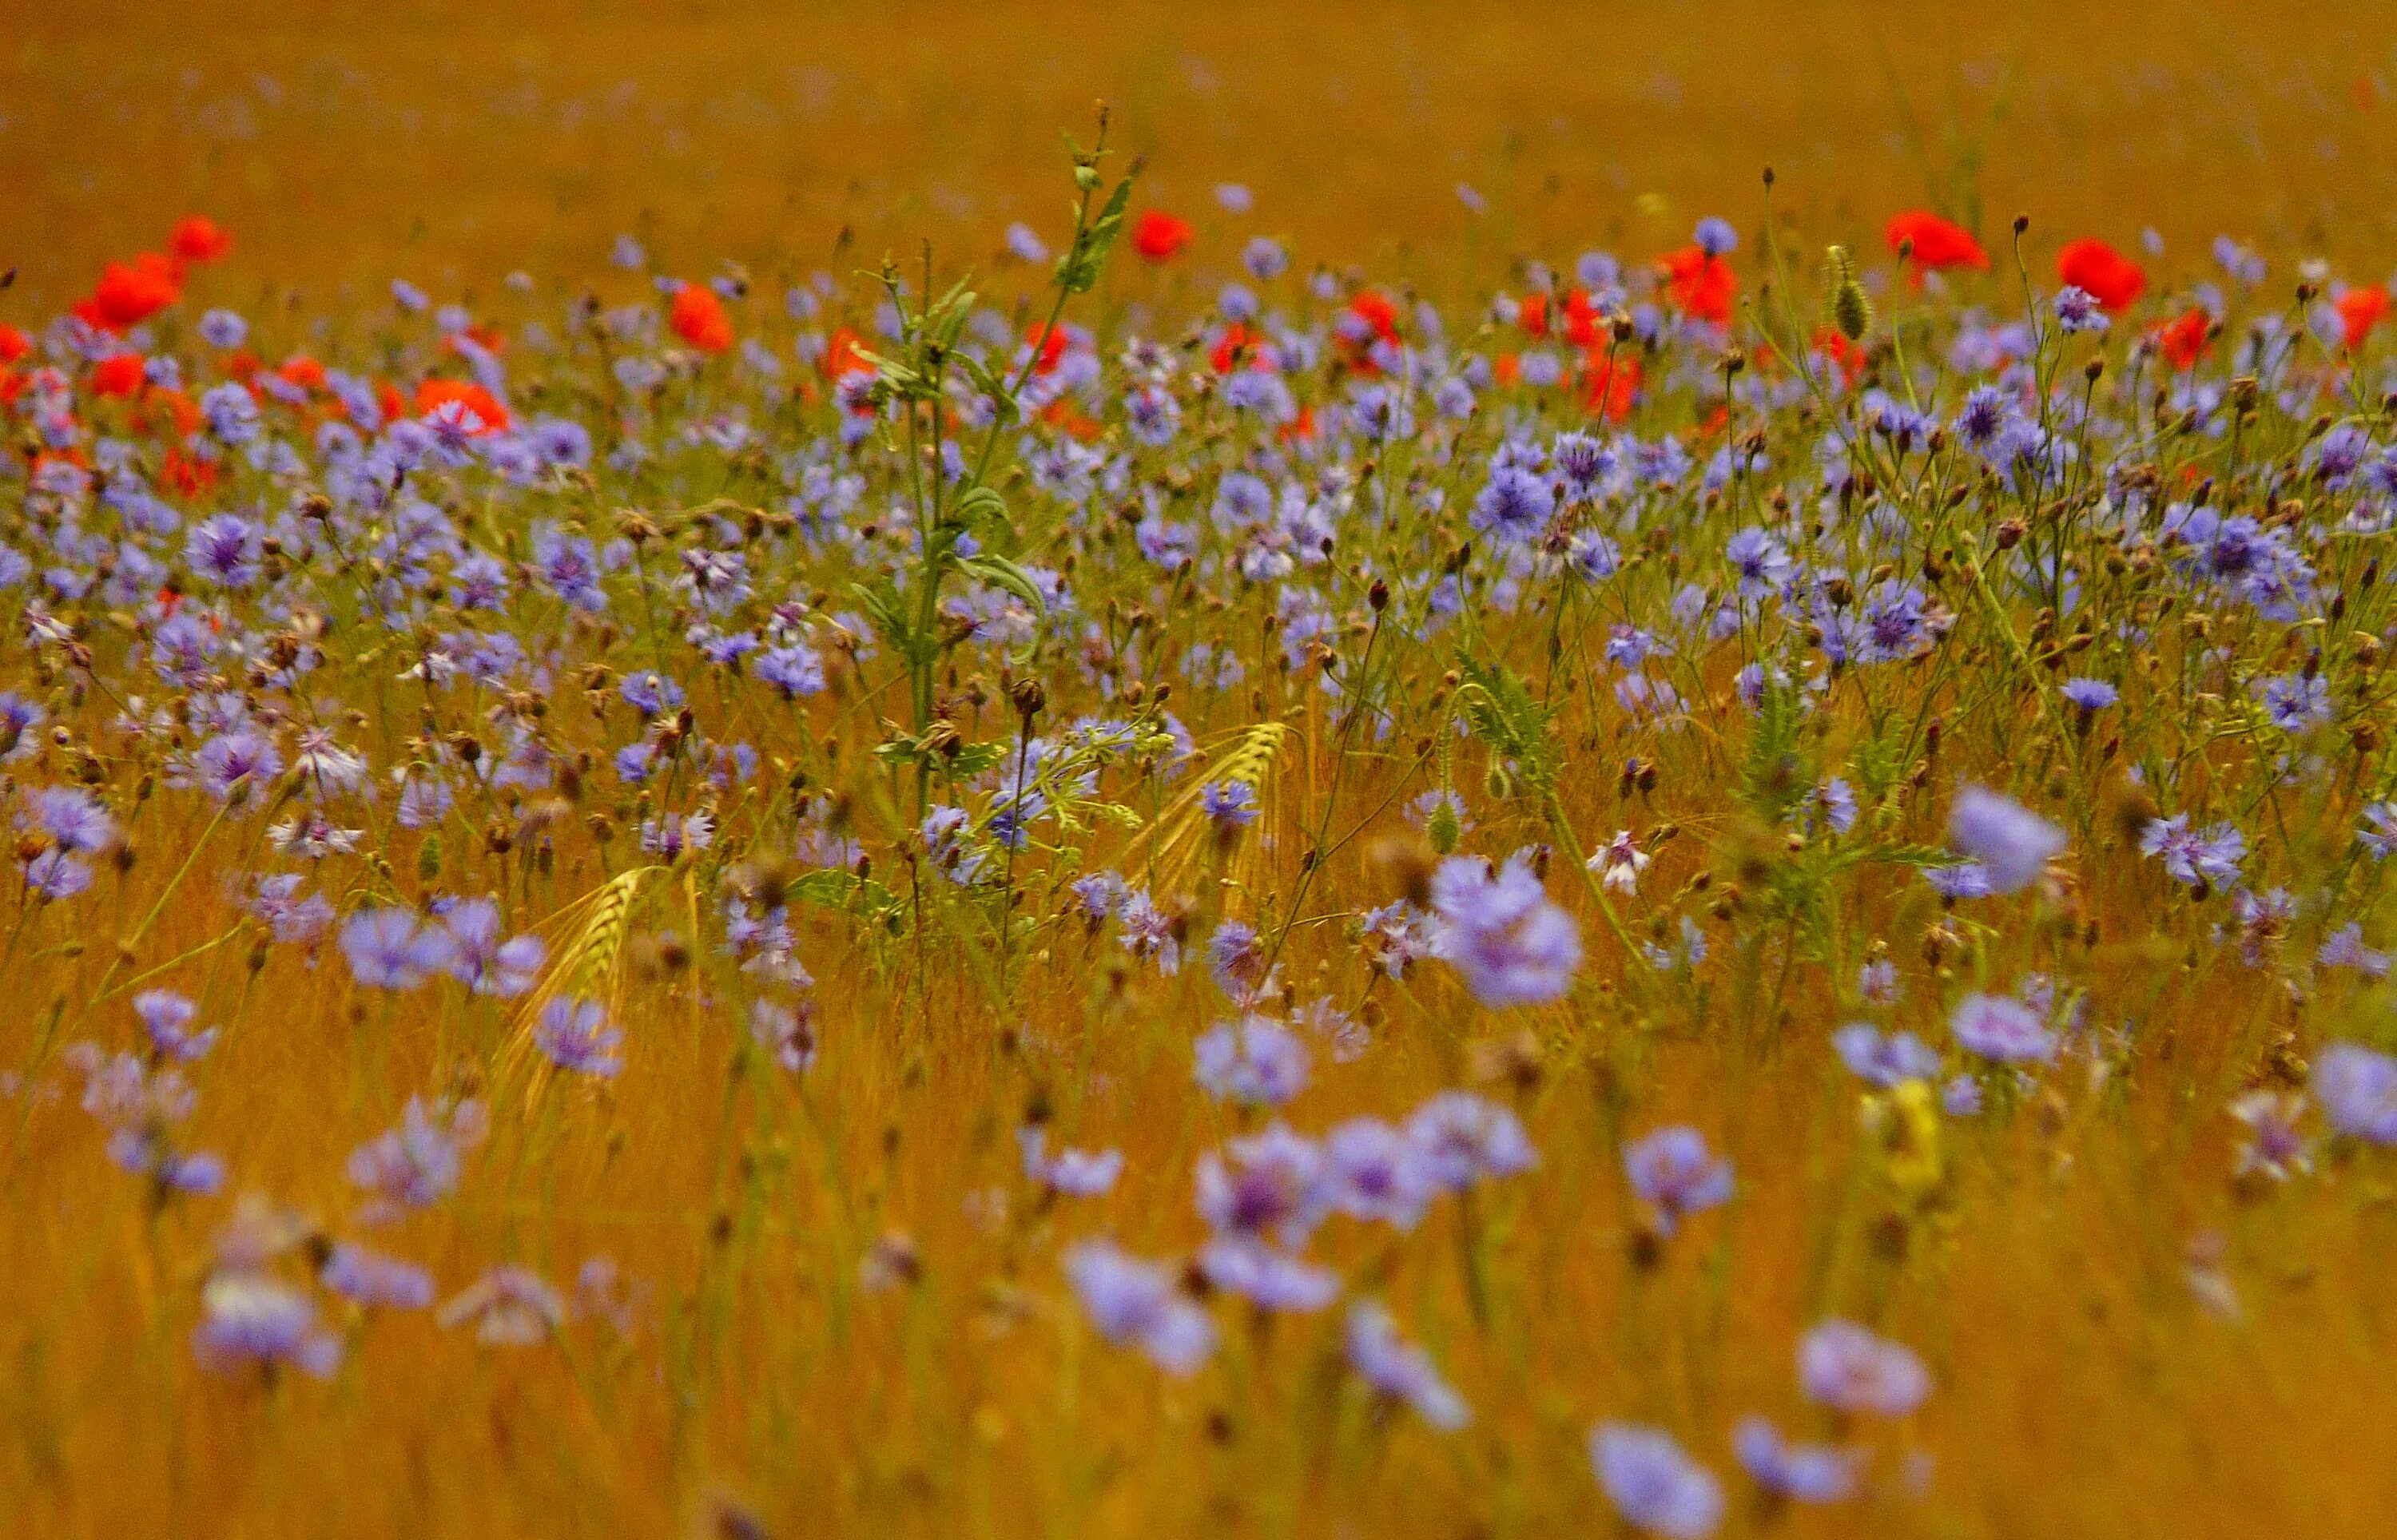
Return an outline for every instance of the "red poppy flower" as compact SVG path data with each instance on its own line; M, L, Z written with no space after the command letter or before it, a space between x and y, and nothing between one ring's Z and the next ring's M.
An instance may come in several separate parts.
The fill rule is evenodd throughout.
M2203 307L2191 307L2177 318L2155 329L2153 335L2159 350L2176 370L2187 371L2194 367L2209 346L2213 322L2211 315Z
M2132 305L2145 290L2146 277L2141 267L2101 240L2084 237L2066 244L2057 254L2057 271L2061 282L2087 291L2109 312L2118 312Z
M185 498L194 497L215 485L220 473L216 462L188 454L181 446L169 450L162 464L163 479L169 487Z
M1175 257L1193 239L1195 232L1186 221L1155 209L1147 209L1140 214L1134 225L1133 245L1136 251L1147 260L1161 262Z
M837 329L828 338L820 363L824 378L837 381L849 373L874 373L874 365L859 355L859 349L863 340L853 329L844 326Z
M674 296L669 318L674 331L692 347L705 353L719 353L731 347L734 333L721 303L712 288L701 284L685 284Z
M2351 352L2360 348L2375 326L2390 312L2392 300L2388 289L2381 285L2363 285L2347 288L2333 303L2343 324L2343 347Z
M406 399L395 386L388 381L380 381L376 387L376 401L382 418L386 422L399 419L407 415Z
M1812 334L1811 341L1814 352L1827 359L1839 370L1843 384L1852 386L1862 372L1867 362L1867 352L1863 346L1848 338L1835 327L1820 326Z
M1901 212L1891 219L1885 228L1885 242L1893 254L1909 244L1910 259L1922 270L1935 271L1962 266L1986 271L1991 266L1986 251L1970 232L1955 222L1924 209Z
M170 238L169 250L176 259L185 262L205 263L221 259L233 249L233 237L208 216L193 215L177 223Z
M117 332L138 324L180 299L180 285L171 264L155 253L141 253L131 264L109 262L90 297L74 307L74 313L94 326Z
M453 402L478 420L479 426L469 430L471 437L508 428L509 413L487 389L478 383L429 378L419 384L416 393L416 411L420 417L432 415Z
M1736 277L1727 261L1694 245L1670 253L1659 259L1670 301L1685 314L1721 326L1729 325L1733 299L1737 292Z
M1053 372L1062 359L1067 344L1067 338L1062 327L1051 326L1045 329L1038 325L1026 328L1025 343L1036 351L1034 372L1044 376Z
M12 364L24 356L31 349L31 340L22 330L12 325L0 325L0 365Z
M276 371L279 377L288 383L309 390L322 389L326 382L326 371L320 363L308 355L301 354L288 359Z
M90 373L90 388L93 395L100 398L128 397L136 393L143 383L144 358L140 354L127 352L108 358L97 364Z
M184 391L167 387L153 387L144 393L136 419L139 426L146 431L162 425L154 415L163 412L166 423L171 424L178 434L187 434L198 429L202 421L202 415L197 405Z
M1253 369L1265 369L1270 366L1260 350L1266 338L1241 324L1234 323L1226 327L1211 352L1211 364L1216 374L1231 373L1236 365L1245 360L1247 367Z
M1629 417L1643 374L1637 356L1619 356L1610 359L1605 350L1593 348L1586 356L1582 380L1587 409L1594 415L1601 415L1609 421L1620 422Z

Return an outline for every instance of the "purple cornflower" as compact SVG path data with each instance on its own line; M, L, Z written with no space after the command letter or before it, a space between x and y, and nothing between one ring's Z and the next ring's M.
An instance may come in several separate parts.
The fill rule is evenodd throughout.
M1855 1023L1841 1028L1833 1036L1834 1047L1846 1069L1868 1083L1884 1089L1908 1080L1931 1081L1941 1069L1939 1056L1910 1031L1895 1031L1885 1035L1868 1024Z
M256 917L268 923L278 944L311 941L332 922L334 910L321 896L301 896L302 878L295 872L261 876L254 896L245 900L244 907Z
M362 910L351 918L341 928L341 944L355 977L361 986L403 990L415 989L449 964L454 949L449 935L439 927L422 924L414 911L400 907Z
M1720 1484L1712 1474L1685 1453L1668 1433L1653 1427L1611 1421L1594 1428L1588 1439L1588 1453L1595 1473L1618 1514L1631 1526L1677 1540L1703 1540L1713 1533L1721 1520L1724 1503Z
M204 392L197 405L209 431L225 445L239 445L256 438L261 429L261 411L255 398L245 385L229 381Z
M2312 1089L2327 1122L2337 1134L2380 1145L2397 1145L2397 1057L2351 1042L2340 1042L2322 1050L2313 1066Z
M410 1097L401 1125L354 1149L345 1168L353 1183L370 1195L360 1217L368 1224L437 1202L455 1188L462 1174L464 1152L480 1143L488 1127L482 1105L473 1099L430 1111L420 1097Z
M1102 1335L1115 1345L1138 1347L1161 1367L1179 1375L1190 1374L1212 1353L1215 1339L1212 1322L1207 1312L1183 1293L1172 1271L1127 1255L1108 1241L1083 1241L1065 1253L1064 1268L1084 1308Z
M2068 842L2063 830L2008 798L1980 786L1968 785L1960 790L1947 825L1950 848L1979 862L1988 870L1993 893L2016 892L2041 877L2049 859L2065 850Z
M1239 920L1224 920L1208 941L1208 956L1211 976L1235 1003L1246 1007L1279 991L1277 980L1267 975L1265 948L1254 927Z
M2280 676L2262 683L2257 697L2271 722L2284 732L2296 736L2332 720L2334 714L2327 681L2320 673L2310 677L2298 675Z
M1449 1091L1433 1095L1413 1113L1406 1126L1407 1137L1420 1154L1427 1179L1439 1188L1462 1192L1481 1180L1507 1177L1532 1169L1537 1159L1520 1122L1510 1109L1467 1092Z
M2149 821L2139 836L2142 853L2161 857L2167 874L2189 886L2221 885L2237 882L2245 848L2244 837L2233 824L2218 824L2201 835L2191 830L2186 814Z
M818 1046L814 1003L804 998L795 1009L769 1000L754 1001L751 1010L751 1034L753 1042L771 1055L779 1066L791 1074L802 1074L814 1065Z
M2249 1137L2241 1147L2234 1171L2235 1175L2260 1175L2275 1181L2285 1181L2292 1173L2310 1173L2312 1166L2310 1145L2297 1128L2306 1104L2302 1094L2283 1094L2261 1088L2246 1092L2230 1103L2228 1112L2247 1129Z
M365 1306L398 1309L419 1309L430 1307L435 1291L432 1277L423 1268L352 1244L336 1244L320 1271L320 1280L329 1291Z
M1432 877L1431 896L1441 923L1435 952L1459 971L1477 1001L1492 1008L1547 1002L1563 997L1583 957L1577 924L1568 912L1550 902L1526 855L1519 853L1494 871L1485 859L1460 856L1446 859Z
M1725 556L1738 575L1738 591L1743 598L1762 599L1782 586L1794 569L1790 558L1778 542L1762 528L1750 526L1734 533L1725 546Z
M2066 681L2059 688L2059 692L2067 701L2085 715L2109 708L2118 702L2119 693L2113 685L2093 678L2075 677Z
M1121 898L1117 909L1121 943L1136 956L1154 959L1161 975L1169 977L1177 975L1181 959L1181 943L1185 922L1180 914L1157 905L1145 889L1130 893Z
M1667 1126L1625 1147L1624 1165L1636 1195L1653 1211L1656 1231L1669 1238L1681 1220L1700 1211L1728 1202L1734 1189L1733 1169L1729 1161L1713 1157L1702 1134L1691 1127Z
M1499 466L1476 498L1467 522L1474 530L1489 535L1504 547L1528 544L1542 534L1554 511L1555 498L1549 485L1540 477L1517 466Z
M1301 1245L1328 1211L1323 1148L1278 1122L1257 1135L1228 1143L1221 1154L1211 1152L1201 1157L1195 1176L1197 1208L1217 1234L1259 1239L1270 1236L1288 1247Z
M1199 1269L1212 1287L1245 1299L1259 1308L1271 1311L1307 1312L1321 1310L1338 1297L1340 1276L1327 1268L1317 1268L1252 1237L1220 1236L1202 1247L1197 1259Z
M115 840L114 825L105 806L79 789L62 786L41 788L26 794L26 821L65 849L89 854L107 849Z
M284 765L280 755L271 740L253 731L243 729L211 737L193 757L193 769L198 784L216 799L227 803L244 799L275 778Z
M1720 217L1709 216L1700 219L1694 228L1693 242L1707 258L1721 258L1737 249L1740 241L1734 227Z
M1741 1420L1734 1430L1734 1448L1740 1464L1763 1491L1776 1497L1812 1503L1840 1502L1852 1494L1862 1452L1788 1442L1769 1420L1753 1414Z
M1919 1358L1909 1349L1851 1321L1833 1318L1814 1327L1801 1339L1797 1358L1799 1379L1806 1396L1819 1403L1849 1414L1907 1415L1922 1404L1931 1390L1930 1375Z
M801 643L770 648L759 655L753 670L759 680L778 691L786 700L820 693L827 684L821 657L815 649Z
M2057 1039L2046 1029L2038 1011L2013 997L1974 993L1960 1000L1950 1016L1950 1029L1960 1045L1969 1052L1994 1063L2014 1064L2048 1061L2056 1055Z
M2053 311L2061 330L2068 335L2082 333L2104 333L2111 324L2096 297L2076 285L2066 285L2053 299Z
M552 998L544 1007L535 1032L535 1042L545 1056L561 1069L603 1079L614 1076L623 1067L617 1051L623 1040L622 1030L610 1025L604 1002L585 998L569 998L562 995Z
M1346 1344L1350 1367L1380 1396L1411 1406L1430 1427L1451 1432L1470 1423L1470 1411L1460 1396L1440 1376L1428 1352L1401 1339L1391 1313L1377 1302L1360 1301L1352 1307L1346 1321Z
M445 1331L473 1320L477 1342L489 1346L530 1346L540 1343L565 1324L567 1305L559 1292L536 1273L519 1266L504 1265L494 1268L443 1307L435 1319Z
M2366 805L2363 812L2365 827L2359 830L2357 839L2376 859L2385 859L2397 851L2397 803L2380 802Z
M528 934L502 941L500 911L497 903L488 897L457 902L440 917L449 936L448 954L442 964L453 976L469 985L475 993L504 997L518 996L530 989L544 959L544 946L538 936Z
M2391 959L2389 953L2370 949L2364 944L2361 924L2350 923L2326 936L2318 949L2316 960L2321 966L2354 969L2374 979L2384 977L2390 971Z
M1018 1140L1026 1177L1051 1191L1067 1196L1096 1197L1110 1191L1122 1172L1125 1158L1119 1150L1091 1151L1061 1147L1053 1155L1048 1151L1046 1131L1034 1125L1019 1130Z
M132 1008L142 1024L155 1055L162 1059L189 1063L205 1055L213 1047L219 1032L213 1028L194 1033L187 1029L197 1010L195 1004L185 997L167 990L148 990L135 996Z
M1280 1106L1294 1097L1307 1082L1307 1052L1300 1038L1275 1020L1252 1014L1236 1022L1221 1022L1194 1043L1197 1082L1213 1095L1260 1106Z
M194 1334L194 1353L203 1367L221 1374L253 1368L269 1374L287 1363L320 1379L331 1375L342 1354L340 1337L317 1325L315 1304L305 1294L271 1279L242 1271L212 1276L202 1290L201 1320Z
M1324 1200L1330 1208L1360 1219L1385 1222L1403 1230L1414 1227L1440 1185L1424 1150L1403 1132L1376 1119L1359 1118L1339 1124L1324 1139Z
M1201 790L1199 801L1201 810L1219 830L1227 832L1250 825L1257 817L1259 810L1254 787L1240 781L1208 782Z
M245 589L257 580L261 572L262 538L255 527L234 514L218 514L194 527L187 538L183 556L192 574L227 589Z

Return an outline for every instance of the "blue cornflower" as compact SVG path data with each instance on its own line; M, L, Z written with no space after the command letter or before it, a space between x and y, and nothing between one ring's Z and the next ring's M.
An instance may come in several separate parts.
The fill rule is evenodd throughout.
M1731 1162L1712 1155L1702 1134L1693 1127L1667 1126L1625 1147L1624 1165L1636 1195L1651 1209L1657 1232L1669 1238L1684 1217L1728 1201L1734 1187Z

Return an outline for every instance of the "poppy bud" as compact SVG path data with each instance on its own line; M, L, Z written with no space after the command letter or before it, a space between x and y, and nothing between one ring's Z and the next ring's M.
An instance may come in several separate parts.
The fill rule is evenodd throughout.
M1837 329L1851 343L1859 341L1870 331L1873 322L1873 309L1858 279L1853 260L1844 246L1833 246L1828 249L1831 282L1830 313Z

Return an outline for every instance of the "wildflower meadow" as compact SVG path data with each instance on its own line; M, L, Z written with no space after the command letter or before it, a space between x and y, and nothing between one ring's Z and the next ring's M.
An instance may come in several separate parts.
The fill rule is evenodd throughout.
M754 263L623 220L549 266L274 287L278 251L223 209L117 196L142 227L51 302L0 286L0 1533L39 1534L2374 1536L2397 1533L2397 913L2394 246L2326 258L2287 221L2167 240L2136 206L2056 225L1937 185L1880 198L1754 165L1711 207L1624 218L1592 192L1581 239L1446 246L1436 273L1310 252L1274 208L1275 176L1158 183L1172 132L1100 105L1026 166L1023 215ZM1426 167L1452 219L1493 219L1491 192Z

